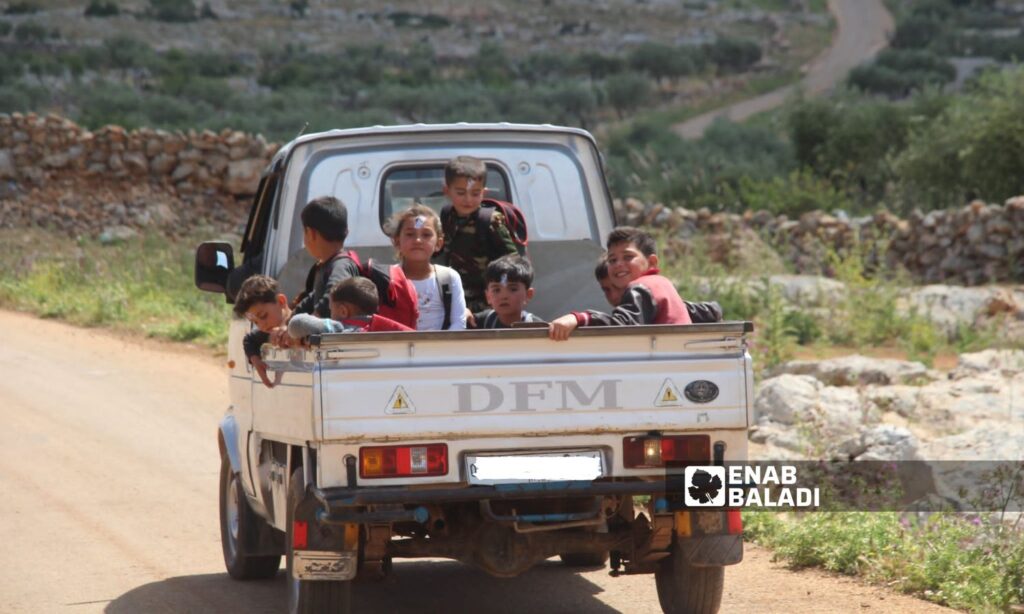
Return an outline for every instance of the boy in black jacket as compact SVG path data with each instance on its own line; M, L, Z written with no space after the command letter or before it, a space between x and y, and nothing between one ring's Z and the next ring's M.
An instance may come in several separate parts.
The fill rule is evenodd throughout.
M324 318L330 317L329 293L332 288L345 279L359 276L358 265L349 257L344 249L344 243L348 233L347 211L343 203L333 197L320 197L308 203L300 213L304 231L303 238L304 247L316 261L307 278L305 291L294 306L294 313L309 313Z
M612 308L617 306L625 293L626 286L619 288L612 283L608 270L607 255L603 254L599 258L595 267L595 276L607 301ZM723 321L723 313L720 305L717 301L698 302L684 301L692 323L714 323Z

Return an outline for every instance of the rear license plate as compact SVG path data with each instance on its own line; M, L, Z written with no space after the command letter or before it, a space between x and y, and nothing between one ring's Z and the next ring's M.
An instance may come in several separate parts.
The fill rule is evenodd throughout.
M603 456L599 450L583 450L562 452L533 454L481 455L469 454L466 458L467 475L471 484L493 484L559 481L589 481L604 476Z
M316 551L297 550L293 551L293 578L300 580L321 580L325 581L338 580L350 580L355 577L357 569L357 553L352 552Z

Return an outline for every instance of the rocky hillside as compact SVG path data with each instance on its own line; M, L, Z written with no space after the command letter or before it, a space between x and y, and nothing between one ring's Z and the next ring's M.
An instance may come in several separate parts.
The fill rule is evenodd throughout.
M793 361L780 366L757 386L754 410L756 425L749 434L755 457L767 460L820 459L894 461L930 461L934 474L926 477L934 482L936 494L955 499L964 480L971 478L970 466L937 461L979 461L975 469L983 468L981 461L1021 461L1024 448L1024 405L1019 396L1024 387L1024 351L988 350L959 356L958 366L947 374L926 368L922 363L852 356L822 361Z

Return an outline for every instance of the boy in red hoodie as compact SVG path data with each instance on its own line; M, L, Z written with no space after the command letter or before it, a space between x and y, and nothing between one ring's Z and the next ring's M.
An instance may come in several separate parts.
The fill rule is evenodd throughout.
M625 286L625 290L618 304L610 314L596 311L574 312L560 317L551 322L549 329L550 338L554 340L566 340L577 327L652 324L690 324L691 320L686 306L672 282L659 274L655 240L647 232L631 227L618 227L610 233L607 242L607 268L612 285Z

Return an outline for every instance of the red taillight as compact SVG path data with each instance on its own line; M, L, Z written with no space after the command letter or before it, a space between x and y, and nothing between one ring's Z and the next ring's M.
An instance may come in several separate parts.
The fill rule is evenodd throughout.
M293 521L292 542L293 549L298 550L306 549L308 546L308 523L304 521Z
M710 461L710 437L706 435L678 435L674 436L644 436L624 437L623 442L623 465L628 468L651 468L671 466L678 466L689 463L706 463Z
M421 477L446 475L448 471L447 444L430 444L428 445L402 446L381 446L360 448L360 477L365 479L403 477Z
M742 533L743 527L741 512L739 509L731 509L726 511L727 515L728 534L734 535Z

